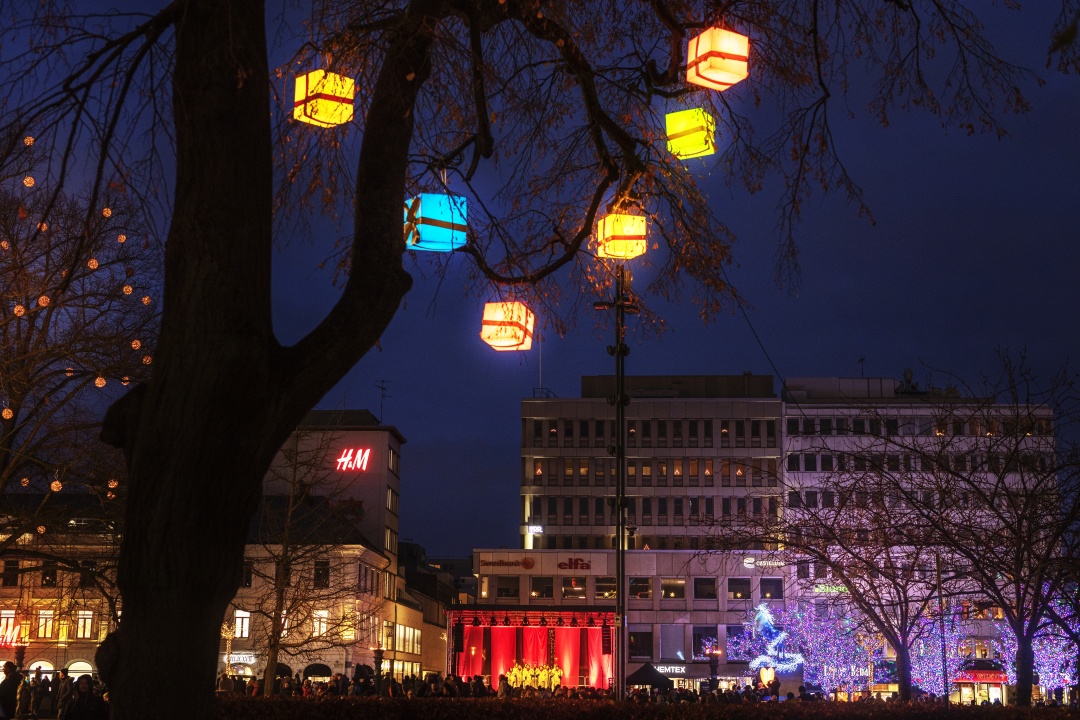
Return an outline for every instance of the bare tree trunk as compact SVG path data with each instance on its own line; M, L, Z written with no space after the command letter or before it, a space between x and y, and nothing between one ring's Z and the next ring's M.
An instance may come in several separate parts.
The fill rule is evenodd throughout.
M1034 673L1034 654L1032 637L1017 633L1017 646L1015 658L1015 665L1017 674L1015 704L1023 706L1030 706L1032 701Z
M907 702L912 699L912 677L910 651L907 646L902 643L897 643L894 647L896 655L896 660L898 691L900 701Z

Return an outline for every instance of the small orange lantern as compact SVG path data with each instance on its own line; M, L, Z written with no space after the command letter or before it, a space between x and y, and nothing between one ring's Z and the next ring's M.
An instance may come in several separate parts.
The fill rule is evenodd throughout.
M297 77L295 87L293 117L297 120L322 127L331 127L352 121L354 114L355 83L351 78L319 69Z
M723 91L748 77L748 59L749 41L747 36L720 28L709 28L699 35L691 39L688 46L687 81L707 88Z
M597 256L604 258L631 259L643 255L646 250L646 220L645 216L612 213L605 216L598 222L597 233Z
M527 306L520 302L494 302L485 304L480 335L482 339L497 351L527 350L531 348L535 320L535 316Z

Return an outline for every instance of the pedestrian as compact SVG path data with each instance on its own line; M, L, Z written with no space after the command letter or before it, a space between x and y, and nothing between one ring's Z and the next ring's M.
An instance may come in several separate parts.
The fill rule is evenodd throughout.
M58 672L59 676L57 682L56 702L57 716L58 720L65 720L65 714L66 706L74 691L72 679L71 679L67 668L61 668Z
M14 718L16 714L18 690L22 682L22 677L14 663L10 661L6 661L3 666L4 679L0 683L0 712L6 718Z
M79 676L74 686L74 692L65 709L65 720L108 720L109 711L106 702L94 692L93 681L90 675L85 674Z

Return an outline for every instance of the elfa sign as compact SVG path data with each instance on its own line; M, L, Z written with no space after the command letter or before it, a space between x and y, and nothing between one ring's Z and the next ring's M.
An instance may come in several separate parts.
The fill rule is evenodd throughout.
M589 570L591 567L591 563L581 558L571 558L566 561L557 563L558 570Z
M336 461L338 471L351 471L362 472L367 470L371 450L368 448L345 448Z

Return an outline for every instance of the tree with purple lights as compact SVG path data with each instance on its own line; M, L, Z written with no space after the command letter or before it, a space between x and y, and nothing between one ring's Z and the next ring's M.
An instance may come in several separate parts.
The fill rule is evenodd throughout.
M815 608L793 607L781 614L783 624L790 637L788 643L800 651L804 660L803 672L804 680L828 690L844 687L858 690L867 688L874 651L869 634L865 632L863 626L852 617L836 608L826 607L819 610Z
M1077 681L1077 672L1076 663L1079 649L1074 641L1057 627L1048 626L1036 634L1032 645L1034 653L1034 669L1039 677L1039 686L1049 690L1075 685ZM1017 642L1015 634L1007 623L999 622L994 626L995 636L992 642L995 651L1003 660L1003 665L1011 683L1015 684L1017 675L1015 660L1017 649Z
M964 659L960 653L960 645L967 637L967 631L957 612L945 609L943 624L941 615L937 612L928 614L921 619L919 639L913 644L911 656L913 682L923 691L939 694L947 694L951 692L951 683L961 669ZM943 654L948 675L948 685L943 678ZM941 630L944 623L944 638Z
M795 271L798 256L792 230L814 189L837 191L866 213L862 191L838 154L833 118L864 106L885 126L894 109L920 107L953 129L1002 133L1001 114L1026 110L1031 73L1001 58L986 39L980 16L962 5L846 0L824 13L818 4L752 0L730 3L659 0L638 3L517 0L417 0L267 4L229 0L148 0L118 11L75 2L4 3L0 141L32 134L57 153L52 169L56 192L88 179L87 205L97 208L110 181L143 189L146 216L168 218L161 327L150 378L110 407L101 437L123 451L130 481L117 580L123 596L122 623L102 644L98 659L114 718L198 719L211 716L220 622L241 581L245 534L272 458L301 419L377 344L413 284L408 267L437 272L451 261L418 258L406 248L403 203L422 192L469 195L468 239L453 258L468 263L481 295L530 300L560 329L584 296L609 297L615 276L613 261L600 258L591 237L606 212L623 210L650 218L650 282L636 296L669 298L686 289L706 318L728 309L737 295L723 269L732 259L733 237L691 166L667 151L664 111L705 106L725 140L716 170L754 192L777 174L780 270ZM275 334L271 270L275 246L316 241L341 282L329 311L311 318L307 335L288 345ZM687 84L687 42L714 24L750 35L751 78L722 96ZM292 120L295 76L328 69L362 88L354 120L330 129ZM162 647L170 648L170 683L146 683L144 672L160 663ZM856 62L869 82L849 82Z

